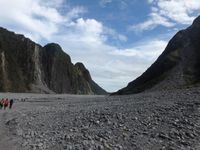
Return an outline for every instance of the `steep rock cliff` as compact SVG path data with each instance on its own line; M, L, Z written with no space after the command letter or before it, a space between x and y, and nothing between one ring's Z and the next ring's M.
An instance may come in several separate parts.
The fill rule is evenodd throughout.
M59 45L54 43L48 44L43 47L27 38L26 39L23 35L19 35L0 27L0 92L24 92L47 93L59 93L82 94L106 94L106 91L99 87L92 79L87 77L84 72L87 71L88 75L90 76L89 72L86 68L82 69L74 65L71 61L70 56L65 53Z
M172 38L164 51L154 63L139 77L135 80L131 82L124 88L113 94L129 94L138 93L147 90L170 90L179 88L183 88L198 85L200 81L200 16L195 19L192 25L188 28L184 30L180 31Z

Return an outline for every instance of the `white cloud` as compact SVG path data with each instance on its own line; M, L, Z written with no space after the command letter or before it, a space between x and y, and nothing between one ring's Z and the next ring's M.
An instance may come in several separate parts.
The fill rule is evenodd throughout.
M94 19L88 19L84 20L83 18L79 18L79 20L78 18L71 27L72 28L74 32L71 34L74 34L74 36L79 36L81 37L77 37L77 41L89 43L96 43L96 44L100 42L101 44L103 37L102 35L103 31L103 25L99 22ZM76 32L76 34L73 33Z
M106 35L107 34L111 35L113 39L123 41L123 42L127 41L127 37L123 35L118 33L114 30L110 28L106 27L104 27L104 31Z
M77 7L73 8L64 15L61 15L56 8L60 4L64 1L60 0L56 1L54 0L49 3L44 3L44 1L40 0L26 0L10 1L0 0L0 11L1 25L9 27L9 29L22 32L21 28L22 30L23 28L23 33L31 33L32 35L33 40L39 41L42 37L47 39L57 32L58 32L59 28L58 24L66 24L74 18L72 17L76 17L85 10L81 9L83 8Z
M169 20L164 17L161 16L156 13L152 13L149 15L149 19L146 21L142 23L135 25L131 26L130 28L131 30L140 31L149 30L153 29L159 25L161 25L167 27L173 27L174 25L175 24L169 21Z
M64 4L64 0L54 0L48 1L50 0L44 0L40 2L43 4L41 5L44 5L48 7L51 7L58 8L62 5Z
M147 20L143 22L136 25L133 25L129 28L135 31L138 31L151 30L160 25L162 26L169 27L175 26L177 23L180 24L191 24L193 20L197 17L198 12L200 12L200 1L198 0L148 0L148 3L151 4L151 11Z
M179 23L184 24L191 24L195 17L196 17L193 13L200 10L200 1L198 0L154 0L155 4L152 4L159 9L159 14L165 17L167 17L172 20Z
M165 48L167 44L166 41L158 40L151 40L153 41L149 41L146 43L141 43L137 46L134 46L134 47L130 49L116 50L111 54L115 55L131 57L137 57L139 59L147 59L151 60L151 61L156 59L162 52Z

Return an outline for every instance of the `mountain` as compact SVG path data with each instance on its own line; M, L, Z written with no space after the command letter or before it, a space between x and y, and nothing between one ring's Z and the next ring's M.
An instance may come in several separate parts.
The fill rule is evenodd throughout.
M48 44L43 47L27 38L22 35L16 34L7 30L3 28L0 28L0 88L0 92L23 92L46 93L58 93L81 94L106 94L106 91L104 90L93 81L88 70L84 66L84 65L78 62L75 66L71 61L70 56L65 53L59 45L54 43Z
M118 94L120 95L137 93L142 92L148 90L165 90L189 87L199 85L200 81L200 15L194 21L192 25L188 28L184 30L179 31L170 41L164 51L152 65L140 76L135 80L131 82L124 88L113 94Z

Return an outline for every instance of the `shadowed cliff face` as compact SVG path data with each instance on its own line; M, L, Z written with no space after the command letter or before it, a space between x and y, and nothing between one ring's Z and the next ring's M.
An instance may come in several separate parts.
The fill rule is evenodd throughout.
M84 78L90 86L91 89L93 93L96 93L101 95L106 93L107 92L103 89L93 81L89 72L82 63L76 63L75 66L77 70L78 68L79 76L83 76Z
M82 69L72 64L70 56L65 53L59 45L54 43L48 44L43 47L26 38L22 35L17 35L13 32L7 31L6 29L0 28L0 92L25 92L48 93L59 93L82 94L106 94L106 91L101 88L94 82L90 76L89 72L84 66ZM84 75L86 71L88 76ZM98 90L95 89L98 87ZM94 84L96 85L94 88Z
M129 94L138 93L147 90L166 90L171 89L182 88L190 86L194 86L200 82L200 17L197 17L191 26L185 30L180 31L172 38L164 51L154 63L139 77L135 80L129 83L128 86L113 94Z

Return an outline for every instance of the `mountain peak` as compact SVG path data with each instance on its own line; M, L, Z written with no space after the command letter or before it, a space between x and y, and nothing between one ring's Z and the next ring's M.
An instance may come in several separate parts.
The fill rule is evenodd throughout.
M93 80L92 79L89 72L85 67L83 63L78 62L78 63L75 64L75 68L76 66L78 70L79 69L87 81Z
M74 65L77 66L79 69L83 70L87 70L86 69L83 63L79 62L78 62Z
M199 16L194 20L192 25L195 26L193 25L197 26L200 26L200 16Z
M48 43L48 44L43 47L45 47L49 49L50 50L55 50L53 51L57 50L61 51L62 49L60 45L56 43Z

